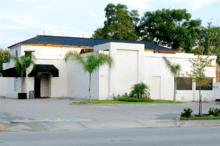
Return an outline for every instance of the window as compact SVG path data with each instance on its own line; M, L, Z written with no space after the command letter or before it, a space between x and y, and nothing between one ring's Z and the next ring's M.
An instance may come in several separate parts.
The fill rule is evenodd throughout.
M192 90L192 80L188 78L186 78L180 77L178 82L177 83L177 90Z
M203 85L202 87L201 85L201 90L212 90L213 86L212 87L213 79L209 79L211 80L207 80ZM196 90L199 90L199 87L197 83L196 86ZM209 84L209 86L204 86L208 84Z

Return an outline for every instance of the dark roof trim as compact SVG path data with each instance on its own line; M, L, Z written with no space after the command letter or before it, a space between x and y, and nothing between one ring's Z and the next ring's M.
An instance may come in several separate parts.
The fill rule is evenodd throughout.
M18 74L16 68L14 67L12 68L11 68L4 70L0 71L2 72L2 76L5 77L21 77L21 74ZM25 71L23 76L26 77L26 73Z
M174 51L176 51L165 47L164 47L154 44L146 42L141 41L137 41L119 40L115 40L99 39L87 38L71 37L57 36L53 36L39 35L37 36L32 38L18 43L8 47L9 48L10 48L16 45L20 44L50 44L63 45L67 45L84 46L93 46L102 44L110 42L128 43L144 44L146 49L163 50Z
M54 77L59 77L59 71L54 65L46 64L36 64L35 70L34 68L31 72L31 73L28 74L28 77L37 77L38 73L41 72L50 72L53 76Z

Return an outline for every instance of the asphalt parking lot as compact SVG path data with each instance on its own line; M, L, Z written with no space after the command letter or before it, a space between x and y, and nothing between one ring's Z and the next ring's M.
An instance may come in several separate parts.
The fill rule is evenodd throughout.
M26 100L10 99L0 99L0 119L15 125L6 126L4 127L11 129L19 129L16 131L29 131L44 130L48 131L59 130L82 130L105 129L112 129L135 128L143 128L172 127L179 127L184 126L188 127L193 126L204 125L208 126L207 122L201 124L201 121L191 121L187 122L177 121L176 118L183 110L185 108L191 108L194 112L192 113L198 113L199 109L199 105L198 102L190 102L186 104L157 104L135 105L121 105L113 106L111 105L107 106L99 105L95 106L73 105L69 104L73 101L68 100L50 99L30 99ZM203 113L207 113L210 107L216 107L220 108L220 103L210 102L212 103L203 103ZM214 126L220 125L219 120L213 120ZM213 123L210 120L209 123ZM1 129L1 122L0 127Z

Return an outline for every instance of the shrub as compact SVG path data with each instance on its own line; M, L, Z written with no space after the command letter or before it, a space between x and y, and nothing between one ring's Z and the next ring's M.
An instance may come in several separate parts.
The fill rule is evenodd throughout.
M153 100L148 98L142 98L128 97L122 97L118 100L121 101L134 102L153 102Z
M117 100L119 99L115 96L113 96L113 100Z
M132 90L129 95L131 97L139 97L137 98L142 97L144 96L142 95L147 95L145 96L149 98L150 97L149 86L144 83L137 83L139 84L134 84L131 88Z
M216 108L210 108L208 114L211 115L216 116L220 116L220 109Z
M191 115L193 111L191 108L187 108L189 109L184 109L184 111L185 112L181 113L181 117L191 117Z

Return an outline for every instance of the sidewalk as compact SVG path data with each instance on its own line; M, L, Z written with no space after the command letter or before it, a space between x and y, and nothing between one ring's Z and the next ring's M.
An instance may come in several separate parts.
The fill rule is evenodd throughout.
M45 122L17 123L11 123L0 119L0 129L2 129L6 132L13 132L32 131L47 131L68 130L72 131L87 130L104 130L119 129L123 129L144 128L155 128L176 127L207 127L220 126L220 120L202 120L182 121L178 120L179 115L176 120L139 120L132 122L105 122L101 123L91 122L61 122Z

